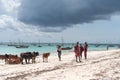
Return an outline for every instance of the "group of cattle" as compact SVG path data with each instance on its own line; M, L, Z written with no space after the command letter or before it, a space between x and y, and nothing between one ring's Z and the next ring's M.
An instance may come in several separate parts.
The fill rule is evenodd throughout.
M26 65L27 64L32 63L35 63L35 60L38 55L39 57L39 53L37 52L22 52L24 53L20 53L20 57L17 56L19 55L14 55L10 54L0 55L0 59L3 60L5 60L5 64L21 64L19 63L23 64L25 60ZM47 62L48 60L48 56L51 54L49 53L44 53L42 54L43 62L44 62L45 57ZM31 62L30 61L31 59Z

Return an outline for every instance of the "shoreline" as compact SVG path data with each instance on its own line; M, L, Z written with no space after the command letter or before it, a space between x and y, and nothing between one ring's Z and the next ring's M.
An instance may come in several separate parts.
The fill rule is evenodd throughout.
M99 51L89 51L88 54L88 58L86 61L83 57L82 60L82 62L80 63L75 62L75 60L74 53L72 52L62 53L62 61L59 61L58 58L57 53L53 54L55 55L50 55L50 57L48 59L48 63L43 63L42 61L42 57L40 56L36 58L37 63L33 64L23 64L25 65L19 64L12 65L6 64L0 64L0 71L1 69L0 78L2 80L26 80L24 79L29 80L74 80L72 79L79 80L97 80L99 78L103 78L105 77L100 75L104 74L104 73L99 73L105 69L111 68L110 66L106 66L106 63L110 65L115 66L111 64L113 64L117 65L118 64L120 66L120 54L120 49L117 50ZM108 77L113 78L109 75L113 73L109 73L108 76ZM119 75L120 73L120 68L119 66L119 69L117 68L119 70L118 73ZM100 76L100 77L96 76L97 74L98 72ZM70 75L72 74L73 76ZM111 61L112 59L112 63ZM117 78L116 76L115 78ZM116 73L116 70L115 71ZM106 75L106 72L105 74Z
M28 48L16 48L13 46L4 45L0 45L0 54L13 54L18 55L22 52L34 52L32 51L39 52L41 54L47 52L55 53L57 49L57 46L55 45L50 46L46 45L43 45L42 43L42 47L38 47L36 44L36 46L32 45L30 45L30 43ZM99 46L97 48L95 44L89 44L89 46L88 50L90 51L94 51L98 50L96 51L106 50L107 48L105 44L103 46L102 44ZM109 48L110 50L113 49L119 49L117 44L114 44L114 46ZM73 48L73 49L69 50L72 51L74 50L74 46L73 44L67 44L66 42L66 46L69 46Z

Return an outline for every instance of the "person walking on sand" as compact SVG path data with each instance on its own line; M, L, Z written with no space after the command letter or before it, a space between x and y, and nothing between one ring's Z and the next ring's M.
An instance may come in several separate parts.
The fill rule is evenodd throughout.
M62 51L61 46L59 45L57 50L58 54L59 61L61 61L61 57Z
M87 42L85 42L84 47L84 56L86 60L87 58L87 54L88 46Z
M77 56L79 58L79 62L81 62L80 59L80 50L79 43L78 41L74 47L74 51L76 59L76 62L78 62L77 60Z
M80 55L82 59L82 54L84 50L83 46L82 45L81 43L80 46Z

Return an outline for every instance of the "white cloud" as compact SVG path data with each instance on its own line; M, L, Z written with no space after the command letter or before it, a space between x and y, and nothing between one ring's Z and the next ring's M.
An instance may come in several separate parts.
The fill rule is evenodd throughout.
M50 34L46 32L42 32L42 28L37 27L39 26L29 25L22 22L17 19L17 15L19 10L19 8L21 4L21 0L0 0L0 5L1 3L0 8L0 10L3 11L4 9L5 13L0 15L0 26L1 24L0 29L1 31L4 30L2 31L7 30L12 30L14 32L21 33L25 33L25 35L32 36L30 35L37 36L45 36L46 34L46 36L50 35Z
M18 8L19 7L21 3L20 4L20 0L1 0L1 3L4 8L6 11L6 12L11 13L17 12Z
M31 25L29 25L25 24L10 16L5 15L1 15L0 18L0 26L1 24L0 29L4 31L5 30L13 30L11 31L16 32L20 34L24 34L30 36L45 36L48 35L46 36L51 35L49 33L45 33L40 31L40 28L38 31L38 28Z

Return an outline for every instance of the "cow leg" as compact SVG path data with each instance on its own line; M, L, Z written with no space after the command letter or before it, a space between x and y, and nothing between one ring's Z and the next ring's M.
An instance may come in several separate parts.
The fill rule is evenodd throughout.
M32 63L35 63L35 57L32 57Z
M25 57L25 61L27 65L27 59Z
M5 59L5 65L7 63L7 59Z
M30 65L30 58L28 58L28 62Z
M34 58L32 56L32 64L34 62Z
M23 58L20 58L20 61L22 65L23 63Z
M36 63L35 58L34 59L34 63Z
M5 64L7 64L8 63L8 59L6 58L5 60Z
M35 63L35 56L33 59L33 63Z

